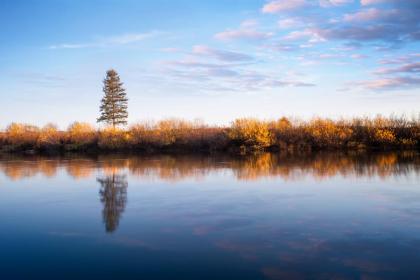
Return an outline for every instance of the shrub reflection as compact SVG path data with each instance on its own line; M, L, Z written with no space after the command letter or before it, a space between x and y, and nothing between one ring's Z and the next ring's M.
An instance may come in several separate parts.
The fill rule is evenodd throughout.
M131 176L143 179L159 179L174 182L186 179L192 179L200 180L212 173L221 172L228 170L232 172L237 180L255 180L266 177L276 177L286 180L299 180L307 175L320 180L327 179L332 176L355 177L370 177L377 176L384 179L391 176L404 176L411 173L420 174L420 159L418 152L414 152L366 153L320 153L294 154L282 153L278 154L268 153L239 157L233 157L217 155L209 156L168 155L138 156L108 155L88 158L84 157L68 158L48 158L36 157L26 158L0 156L0 172L13 181L40 175L47 177L54 177L60 169L64 169L68 175L76 179L84 179L92 177L95 171L101 170L105 174L112 175L123 171L128 172Z

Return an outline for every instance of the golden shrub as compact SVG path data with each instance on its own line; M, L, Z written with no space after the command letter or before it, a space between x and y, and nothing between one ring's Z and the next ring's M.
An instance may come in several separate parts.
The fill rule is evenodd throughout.
M42 147L49 148L47 147L55 146L59 145L61 142L61 134L58 130L57 126L53 124L48 124L42 128L40 132L39 136L37 140L37 146Z
M156 129L153 123L146 122L142 122L134 125L130 127L129 132L131 136L131 144L134 145L144 145L148 146L153 144L157 142L159 138L157 134Z
M194 128L194 125L190 122L184 120L176 119L169 119L163 120L158 122L156 128L159 139L160 144L165 146L172 145L176 143L180 144L184 144L186 143Z
M95 142L97 137L97 134L95 128L91 125L87 123L79 122L74 122L68 127L67 132L67 138L69 142L73 144L84 145L90 144Z
M392 124L392 120L384 117L380 115L377 115L371 122L371 126L375 127L376 128L381 128L390 127Z
M275 130L281 131L281 132L286 130L292 128L292 124L290 120L287 118L285 117L283 117L281 118L272 124L272 125Z
M98 145L100 148L107 149L120 149L127 148L131 138L130 134L126 131L117 127L107 127L100 131L99 134Z
M315 145L322 147L322 146L326 146L337 147L345 144L345 142L349 140L352 134L352 129L347 126L347 125L327 119L315 119L310 122L306 129L306 130L313 139Z
M376 129L374 134L375 140L381 144L394 144L396 140L396 138L394 134L391 130L387 129L383 129L377 128L379 129Z
M13 123L7 127L6 132L6 142L9 144L16 146L34 146L37 142L39 135L39 128L35 126L25 124Z
M268 123L254 119L236 119L233 123L228 133L229 138L234 141L238 142L243 145L250 146L257 148L262 148L269 147L273 142L273 138L271 132L270 132Z
M406 139L404 138L399 141L399 142L402 146L407 147L414 147L417 143L418 142L414 139Z
M4 144L5 142L6 144L6 138L7 140L6 134L5 132L1 132L0 130L0 145Z
M163 120L159 122L158 123L156 128L159 139L159 142L163 145L169 145L174 144L176 140L175 121L173 120Z

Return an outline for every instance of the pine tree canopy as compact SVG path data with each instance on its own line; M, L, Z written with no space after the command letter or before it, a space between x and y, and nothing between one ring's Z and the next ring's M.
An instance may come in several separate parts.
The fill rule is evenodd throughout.
M103 82L103 89L104 95L101 101L100 110L100 117L96 120L99 122L104 122L110 124L114 126L119 125L123 125L127 124L128 113L127 111L128 105L128 101L125 90L118 74L115 70L112 69L107 71L106 76Z

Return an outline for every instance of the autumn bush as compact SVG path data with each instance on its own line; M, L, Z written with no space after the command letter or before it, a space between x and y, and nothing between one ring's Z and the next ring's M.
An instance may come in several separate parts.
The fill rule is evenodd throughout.
M283 117L275 121L270 122L270 128L271 132L274 137L275 144L279 149L284 150L299 150L311 148L308 132L306 128L306 124L302 121L298 120L293 120Z
M11 147L11 149L29 149L35 147L40 133L40 129L38 127L26 124L12 123L6 129L5 136L6 138L5 143Z
M149 149L153 148L159 140L159 137L155 128L154 124L150 122L140 122L142 123L137 123L133 125L129 128L130 138L130 145L135 148L139 148L148 150Z
M229 139L227 133L227 129L222 127L214 127L203 126L195 128L191 133L190 138L188 145L197 149L208 150L223 150L227 148L229 143Z
M129 147L130 139L131 137L129 132L123 129L116 127L107 127L99 131L98 140L98 147L102 149L109 150L113 150L126 149Z
M215 127L209 127L206 125L199 122L192 122L176 119L168 119L156 123L144 122L133 125L129 130L132 137L131 142L134 147L139 147L145 149L159 149L172 148L192 150L200 150L204 149L209 150L213 148L220 148L226 145L227 139L223 128Z
M227 143L227 139L223 129L218 127L210 127L200 122L192 122L176 119L171 119L158 122L156 131L160 140L160 144L164 146L172 146L180 148L185 148L189 147L192 149L211 149L212 147L219 148L223 148Z
M66 132L67 150L77 149L83 149L93 145L96 143L98 137L96 129L91 125L87 123L79 122L73 122L68 128Z
M63 133L59 131L57 127L53 124L48 124L42 128L39 133L37 141L37 147L44 150L47 149L55 149L60 148L63 138Z
M327 119L321 119L317 118L309 122L306 128L308 134L313 146L320 148L337 148L345 146L351 138L352 133L352 129L343 121L334 122L334 121Z
M377 143L381 145L391 145L395 143L396 139L396 138L392 130L388 129L377 128L379 129L375 129L374 136L374 138Z
M158 136L159 140L159 145L164 146L168 146L176 144L182 144L187 142L187 135L192 130L192 126L189 122L181 120L175 119L169 119L167 120L163 120L158 122L156 126L156 132Z
M0 147L5 145L6 141L6 136L5 132L0 131Z
M236 119L232 124L229 130L228 135L231 140L236 145L244 147L248 147L254 149L263 149L268 147L273 144L273 136L269 129L269 123L255 119Z

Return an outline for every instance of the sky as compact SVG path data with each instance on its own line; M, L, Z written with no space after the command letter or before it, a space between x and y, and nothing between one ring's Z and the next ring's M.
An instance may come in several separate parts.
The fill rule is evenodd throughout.
M211 124L227 124L235 118L246 117L272 119L286 115L300 118L323 117L335 118L344 117L404 114L409 117L420 113L420 0L186 0L16 0L0 2L0 129L14 121L42 125L52 122L64 128L74 121L96 122L102 91L102 82L108 69L114 68L120 75L129 99L129 123L166 118L200 119Z

